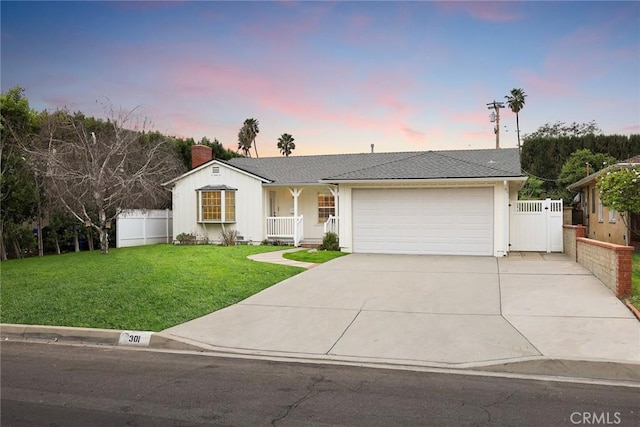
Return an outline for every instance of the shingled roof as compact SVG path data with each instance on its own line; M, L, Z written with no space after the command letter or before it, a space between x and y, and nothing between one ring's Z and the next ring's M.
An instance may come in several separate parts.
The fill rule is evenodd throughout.
M518 150L514 149L459 150L382 153L350 154L262 158L235 158L227 161L228 164L281 185L304 184L312 184L320 182L332 182L351 181L432 179L455 178L509 178L522 176Z

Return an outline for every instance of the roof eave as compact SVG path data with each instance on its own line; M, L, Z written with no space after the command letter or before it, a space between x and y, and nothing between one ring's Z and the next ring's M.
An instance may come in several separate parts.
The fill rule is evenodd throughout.
M297 182L299 183L291 182L281 182L274 181L263 184L264 187L297 187L312 186L316 186L324 184L322 181L310 182Z
M180 180L201 170L205 168L214 164L219 164L241 173L248 175L265 183L270 183L274 181L272 181L238 167L230 164L219 159L213 159L198 166L171 180L161 184L161 186L169 186Z
M628 162L619 162L599 171L595 172L576 182L566 187L569 191L576 191L578 190L596 178L597 176L605 171L613 171L622 168L629 167L633 167L640 166L640 163Z
M458 183L462 182L467 183L482 181L480 182L495 182L506 181L523 182L527 180L527 176L510 176L506 177L493 177L449 178L428 178L382 179L362 179L356 180L324 179L320 181L320 183L327 184L378 184L401 183L429 183L433 182L442 183Z

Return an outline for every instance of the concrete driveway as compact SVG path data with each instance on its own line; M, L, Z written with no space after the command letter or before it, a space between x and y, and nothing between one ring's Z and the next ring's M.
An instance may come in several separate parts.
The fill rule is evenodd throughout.
M471 366L543 358L630 362L640 362L640 324L623 304L597 279L586 270L563 255L515 254L503 259L487 257L383 255L351 254L314 268L284 281L235 305L166 330L167 334L196 341L216 348L248 353L360 361L438 366Z

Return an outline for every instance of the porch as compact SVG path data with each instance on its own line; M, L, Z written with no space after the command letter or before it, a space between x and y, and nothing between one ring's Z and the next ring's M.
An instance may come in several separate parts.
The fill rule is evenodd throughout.
M284 217L272 216L266 218L266 238L273 240L291 241L295 247L307 245L313 245L319 244L323 241L320 239L309 237L305 240L304 229L304 215ZM331 215L323 225L323 235L328 232L339 233L339 219L335 216Z

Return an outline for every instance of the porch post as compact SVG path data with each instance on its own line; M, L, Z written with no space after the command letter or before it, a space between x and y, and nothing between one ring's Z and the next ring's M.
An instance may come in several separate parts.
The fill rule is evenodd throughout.
M339 197L339 189L336 185L336 187L329 187L329 189L331 193L334 197L335 215L336 218L340 217L339 216L339 205L338 201Z
M303 189L297 188L289 188L290 193L292 196L294 200L294 217L297 218L298 216L298 198L301 193Z
M288 188L294 200L294 246L298 246L298 238L299 240L297 223L298 215L298 199L303 189L299 188Z
M339 234L340 221L339 214L339 189L338 185L333 187L329 187L329 189L331 193L334 197L334 201L335 221L336 230Z
M503 241L502 245L503 247L502 256L507 256L510 250L509 243L510 245L510 207L509 209L510 201L510 195L508 181L504 180L503 181L504 200L503 209Z

